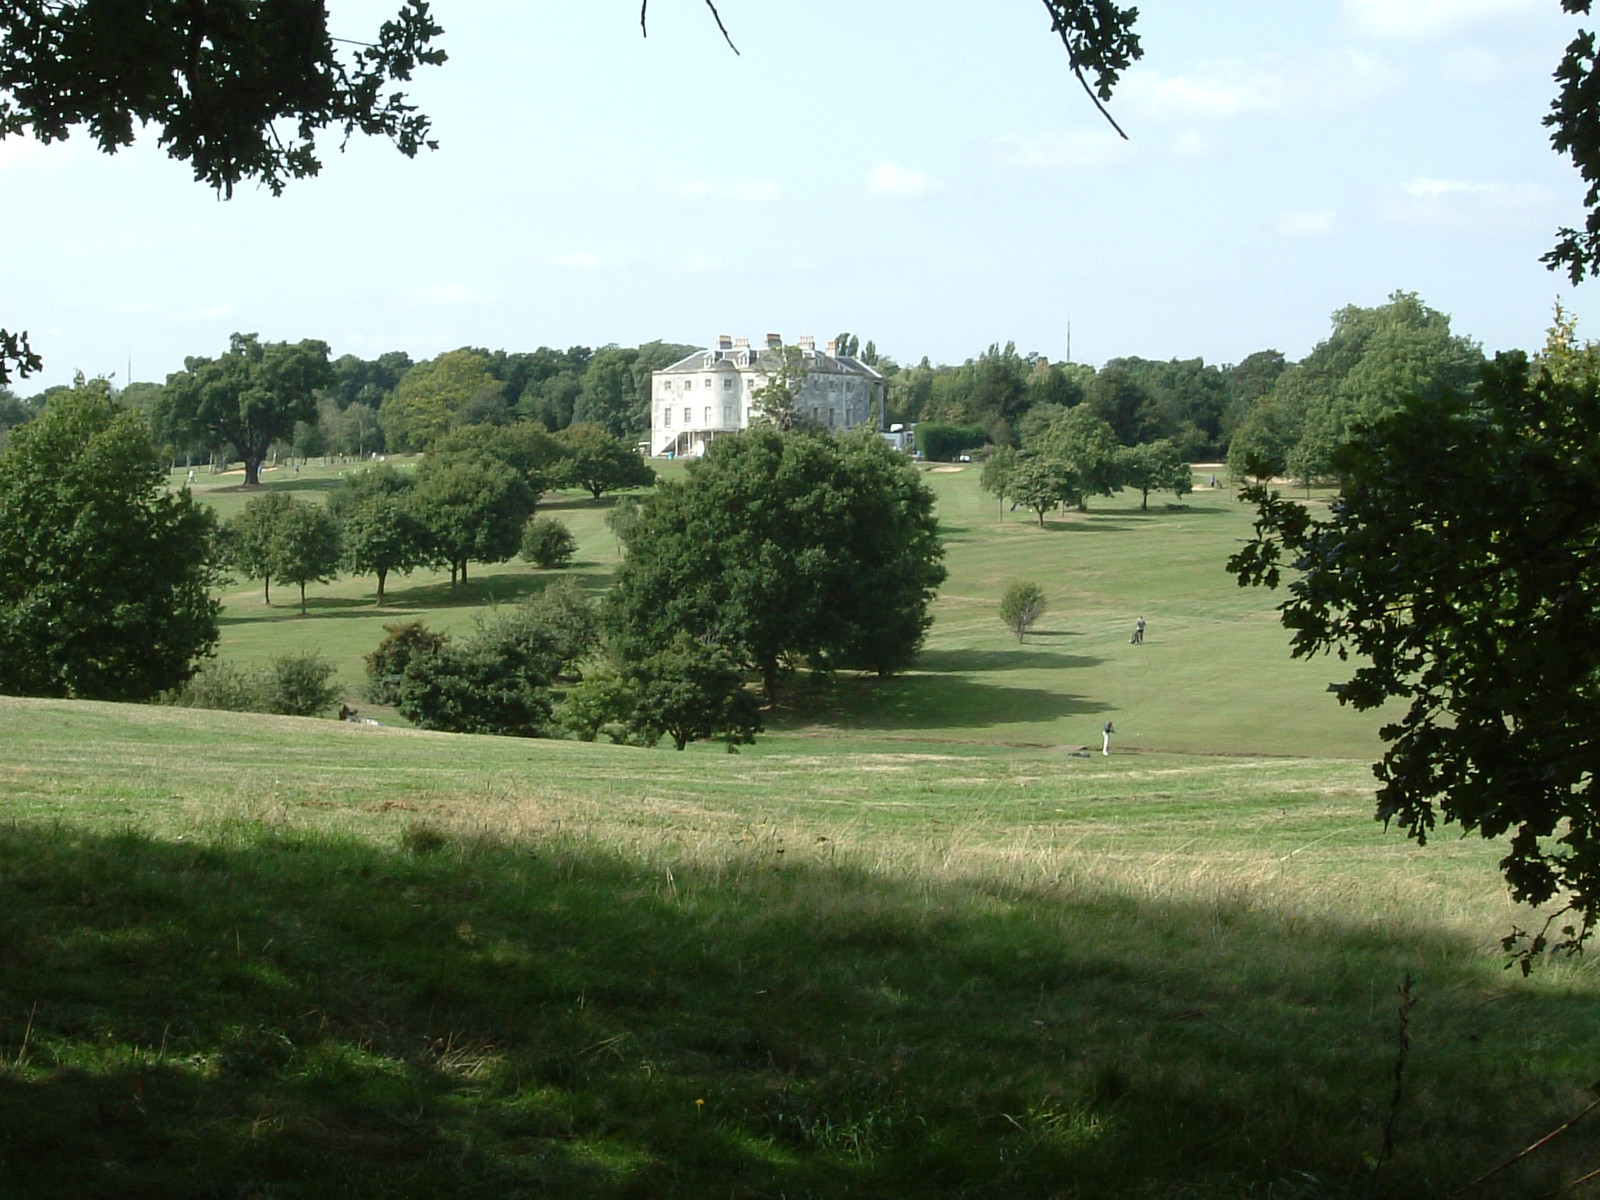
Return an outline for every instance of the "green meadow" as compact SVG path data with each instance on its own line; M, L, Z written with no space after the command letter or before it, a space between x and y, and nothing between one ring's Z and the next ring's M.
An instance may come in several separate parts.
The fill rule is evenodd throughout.
M1588 1106L1600 1045L1595 974L1587 960L1544 962L1529 978L1506 969L1498 938L1540 915L1512 910L1497 879L1495 846L1444 829L1424 848L1370 819L1378 717L1343 712L1326 690L1340 664L1290 662L1270 595L1238 589L1220 565L1250 525L1227 491L1202 487L1178 507L1121 496L1046 524L1000 509L969 470L934 470L950 571L918 669L897 678L794 679L762 738L739 754L443 735L384 725L0 698L0 955L0 1196L22 1196L1356 1197L1581 1195L1600 1154L1587 1122L1510 1161ZM239 581L228 590L221 656L242 663L306 645L329 655L352 694L386 621L468 630L474 613L572 573L600 591L617 563L602 504L562 494L543 506L570 524L581 546L570 572L478 566L455 594L439 575L395 579L381 610L367 578L310 588L305 618L295 596ZM1000 590L1016 578L1040 582L1051 609L1022 645L994 615ZM267 480L316 498L338 470L277 470ZM200 476L196 489L226 515L244 502L228 477ZM1117 725L1110 757L1098 749L1105 719ZM1127 641L1137 616L1149 622L1144 646Z

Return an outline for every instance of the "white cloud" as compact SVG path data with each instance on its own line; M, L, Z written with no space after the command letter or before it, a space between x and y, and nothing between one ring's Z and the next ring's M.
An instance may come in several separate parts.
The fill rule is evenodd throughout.
M1343 50L1303 60L1274 56L1256 61L1229 59L1204 63L1186 75L1165 76L1155 70L1137 69L1129 73L1119 97L1134 113L1151 119L1173 121L1219 121L1262 112L1290 115L1343 110L1361 104L1390 89L1398 77L1394 69L1372 55Z
M1275 232L1286 237L1311 237L1322 236L1332 232L1337 225L1338 215L1335 209L1318 209L1297 211L1281 214L1274 223Z
M472 298L471 290L466 284L448 284L430 285L411 291L411 298L418 303L435 306L454 306L468 303Z
M1541 229L1555 219L1556 198L1542 185L1467 181L1420 177L1400 184L1377 201L1373 209L1382 221L1405 226L1482 230L1532 227Z
M994 139L990 145L996 159L1001 165L1019 167L1085 171L1102 170L1128 160L1135 153L1130 144L1108 128L1039 135L1007 135Z
M1541 0L1341 0L1340 10L1343 21L1357 32L1381 38L1437 38L1474 24L1504 16L1516 16L1545 6Z
M595 269L602 265L602 259L595 254L584 252L569 253L553 255L550 259L551 264L556 266L577 269Z
M868 190L876 194L909 197L918 197L937 190L938 186L929 177L895 163L886 161L873 168L869 174L867 184Z

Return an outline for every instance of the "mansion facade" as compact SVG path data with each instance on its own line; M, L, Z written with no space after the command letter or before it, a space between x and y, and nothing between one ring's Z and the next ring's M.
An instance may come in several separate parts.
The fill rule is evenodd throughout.
M754 349L747 338L719 337L714 348L698 351L665 369L652 372L650 454L659 457L699 457L715 438L747 429L755 420L753 395L782 364L782 338L768 333L764 348ZM832 341L819 353L812 337L801 337L796 344L805 370L794 411L820 427L841 430L869 423L881 428L886 384L884 376L856 357L841 355Z

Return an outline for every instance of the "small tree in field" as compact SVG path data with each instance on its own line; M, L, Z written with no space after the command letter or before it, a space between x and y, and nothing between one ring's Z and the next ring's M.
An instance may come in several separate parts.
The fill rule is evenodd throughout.
M327 583L336 577L341 554L339 527L333 516L323 506L295 501L280 514L274 527L271 548L271 572L280 582L299 586L301 615L306 613L305 589L308 583Z
M719 736L727 737L731 751L734 742L751 743L762 728L762 719L754 696L743 688L743 676L734 658L723 648L700 642L685 633L679 633L668 647L633 667L630 673L637 691L637 705L629 722L632 729L647 745L654 745L663 735L671 738L677 750L682 751L689 742Z
M1047 609L1047 602L1042 588L1035 583L1018 581L1008 585L1002 595L999 606L999 617L1015 634L1019 643L1023 642L1025 635Z

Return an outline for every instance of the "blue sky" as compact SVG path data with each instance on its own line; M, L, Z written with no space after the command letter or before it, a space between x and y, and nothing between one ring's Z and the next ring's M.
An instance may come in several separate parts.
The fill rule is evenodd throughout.
M220 354L235 329L273 340L323 337L337 354L404 350L419 359L465 344L508 349L740 336L855 333L901 361L959 362L997 341L1063 358L1070 319L1074 359L1091 364L1126 355L1231 362L1268 347L1298 359L1327 334L1333 310L1414 290L1488 350L1538 346L1558 295L1596 338L1589 295L1537 263L1560 225L1581 222L1581 183L1539 125L1555 89L1550 74L1579 24L1551 0L1145 0L1139 4L1146 58L1125 77L1111 108L1132 139L1122 143L1081 94L1035 0L719 1L740 55L729 52L700 0L652 0L649 38L640 39L636 0L435 0L451 62L418 78L412 95L434 119L441 150L407 161L383 143L357 141L279 199L249 188L223 203L149 142L108 158L81 137L45 148L16 138L0 144L7 236L0 244L0 326L29 329L47 368L19 391L69 380L73 371L161 381L190 354ZM361 38L394 6L374 0L330 0L336 33Z

